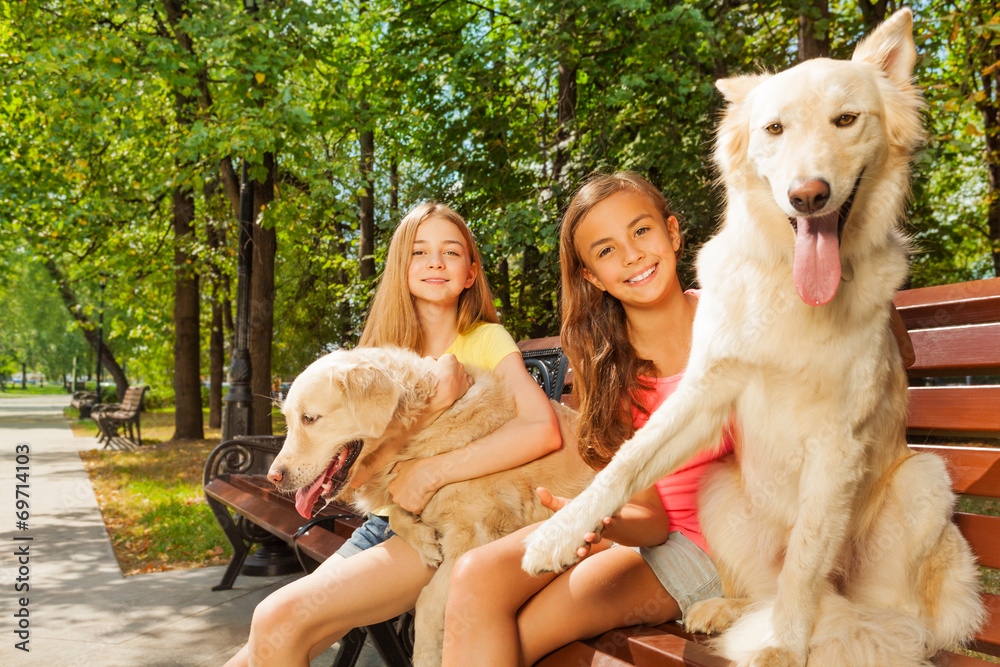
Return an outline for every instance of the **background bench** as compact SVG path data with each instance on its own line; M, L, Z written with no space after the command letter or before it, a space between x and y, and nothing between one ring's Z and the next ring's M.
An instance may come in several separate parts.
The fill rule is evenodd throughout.
M992 500L1000 497L1000 340L1000 278L902 291L894 300L913 341L916 361L909 371L911 382L907 437L913 449L933 451L946 459L955 492L969 496L961 501L955 521L971 545L995 591L1000 584L1000 518L982 513ZM679 665L722 667L731 664L702 647L705 637L689 635L677 622L654 627L640 626L611 631L591 640L576 642L549 655L537 664L544 667L617 666L656 667ZM983 594L990 617L970 649L1000 657L1000 595ZM938 664L956 667L990 664L978 658L951 653L938 655ZM999 505L993 501L993 514Z
M121 403L96 405L91 408L90 415L99 429L98 441L104 443L104 448L112 447L124 449L133 448L142 444L141 435L140 413L143 407L143 398L149 386L132 386L127 388ZM119 429L124 429L120 435Z
M256 544L267 545L276 542L290 546L301 569L308 572L334 553L364 520L347 507L332 504L321 510L314 519L306 520L294 509L294 498L277 493L273 484L264 476L284 441L284 436L250 436L224 442L213 450L206 462L203 481L207 501L235 552L215 590L230 589L239 574L276 574L276 568L269 566L246 565L251 550ZM406 614L396 619L353 631L343 639L333 667L350 667L355 664L367 634L387 666L400 667L409 664L412 653L412 615ZM528 370L550 397L559 397L563 389L567 367L566 359L558 345L558 337L523 341L518 344Z

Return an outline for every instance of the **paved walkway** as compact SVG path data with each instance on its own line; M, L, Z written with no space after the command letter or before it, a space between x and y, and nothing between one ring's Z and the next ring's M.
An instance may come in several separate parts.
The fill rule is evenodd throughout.
M253 608L261 599L291 578L239 577L233 589L216 593L209 589L221 579L223 567L156 573L124 578L119 570L92 488L77 451L96 448L93 438L74 438L61 410L68 404L69 396L0 397L0 645L0 665L124 667L166 667L222 665L246 640ZM16 503L18 454L27 449L29 512L26 531L17 529ZM29 653L18 650L18 613L27 610ZM359 664L381 665L370 647ZM329 665L334 654L327 652L312 665ZM25 574L17 552L26 548L28 552ZM15 587L26 583L31 588L18 593Z

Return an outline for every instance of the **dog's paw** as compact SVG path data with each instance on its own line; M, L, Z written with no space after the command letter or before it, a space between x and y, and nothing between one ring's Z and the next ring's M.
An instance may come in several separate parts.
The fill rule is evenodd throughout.
M775 647L768 647L755 652L746 663L750 667L805 667L806 663L806 659L803 655L785 648Z
M586 533L594 531L599 521L591 522L573 512L571 504L546 521L541 526L525 539L525 552L522 562L522 569L527 573L534 576L545 572L560 572L579 561L577 550L586 544L583 538Z
M439 567L443 561L443 554L439 544L436 542L425 542L416 549L424 565L435 569Z
M684 616L684 625L687 630L694 633L713 634L719 633L730 627L742 615L751 601L744 599L735 599L718 597L705 600L695 603L688 609Z

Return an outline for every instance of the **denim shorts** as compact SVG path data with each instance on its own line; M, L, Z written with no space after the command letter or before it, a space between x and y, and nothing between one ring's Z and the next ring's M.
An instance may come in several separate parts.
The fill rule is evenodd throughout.
M394 533L389 527L388 517L372 514L368 514L366 521L354 531L352 535L335 553L345 558L354 555L388 540Z
M722 596L722 590L718 571L708 554L678 531L669 532L668 541L656 546L635 548L650 567L666 591L674 598L683 615L692 604L699 601Z

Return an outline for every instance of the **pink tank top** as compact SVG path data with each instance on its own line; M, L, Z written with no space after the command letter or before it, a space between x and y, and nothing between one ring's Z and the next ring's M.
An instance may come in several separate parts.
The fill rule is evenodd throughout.
M711 447L700 452L674 473L656 482L657 490L670 522L670 530L677 530L709 554L708 548L700 527L697 514L697 494L700 482L710 463L734 450L730 429L726 429L719 447ZM652 389L640 392L636 398L653 413L674 391L683 376L683 372L664 378L642 378L652 385ZM633 407L633 421L637 430L648 422L648 416Z

